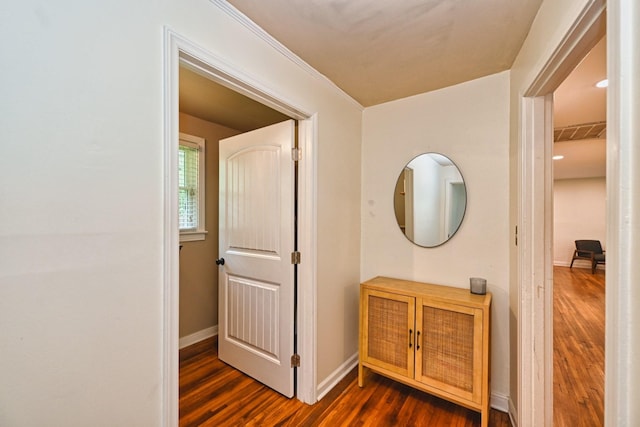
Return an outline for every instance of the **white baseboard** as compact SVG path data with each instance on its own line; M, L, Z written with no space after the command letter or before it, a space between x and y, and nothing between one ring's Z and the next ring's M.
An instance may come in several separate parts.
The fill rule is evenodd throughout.
M587 269L591 270L591 264L589 261L579 260L575 260L573 268ZM570 262L562 261L557 261L556 259L553 263L554 266L568 267L572 266ZM603 270L606 268L604 266L599 264L596 268L596 269Z
M553 264L554 266L569 267L571 263L566 261L562 261L554 260Z
M205 339L209 338L218 334L218 325L214 325L216 326L209 327L189 335L179 338L179 349L183 348L201 341Z
M490 407L499 411L507 413L509 412L509 397L505 395L499 393L491 393L490 400Z
M357 366L358 362L358 354L357 352L353 355L337 369L323 381L319 384L316 391L317 401L321 400L324 396L344 378L353 368Z

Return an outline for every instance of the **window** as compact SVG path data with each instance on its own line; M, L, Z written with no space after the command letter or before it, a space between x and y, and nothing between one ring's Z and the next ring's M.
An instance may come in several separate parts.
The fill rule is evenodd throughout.
M206 234L205 225L205 140L202 138L180 133L178 160L178 186L179 196L178 200L179 216L180 242L188 241L204 240Z

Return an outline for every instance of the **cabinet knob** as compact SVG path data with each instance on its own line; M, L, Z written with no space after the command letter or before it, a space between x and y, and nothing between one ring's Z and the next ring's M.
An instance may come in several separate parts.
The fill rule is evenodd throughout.
M224 265L225 263L225 262L224 258L220 258L215 261L216 265L221 266L219 265Z
M412 336L413 332L411 328L409 331L409 348L411 348L413 344Z
M416 350L419 350L420 348L420 331L417 331L416 334Z

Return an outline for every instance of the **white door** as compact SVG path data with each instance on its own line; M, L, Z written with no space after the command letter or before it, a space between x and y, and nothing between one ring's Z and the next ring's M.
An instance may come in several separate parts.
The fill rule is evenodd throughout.
M291 361L294 349L294 271L291 254L294 250L294 164L292 157L295 134L294 120L291 120L220 141L219 224L219 256L225 260L219 268L219 359L288 397L294 395L293 372Z

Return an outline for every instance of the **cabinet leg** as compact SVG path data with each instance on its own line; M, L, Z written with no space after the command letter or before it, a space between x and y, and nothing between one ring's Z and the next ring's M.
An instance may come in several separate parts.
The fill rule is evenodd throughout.
M360 363L359 362L358 369L358 384L360 388L364 387L365 378L364 378L366 374L365 367Z
M485 410L481 412L481 427L488 427L489 425L489 410L487 407Z

